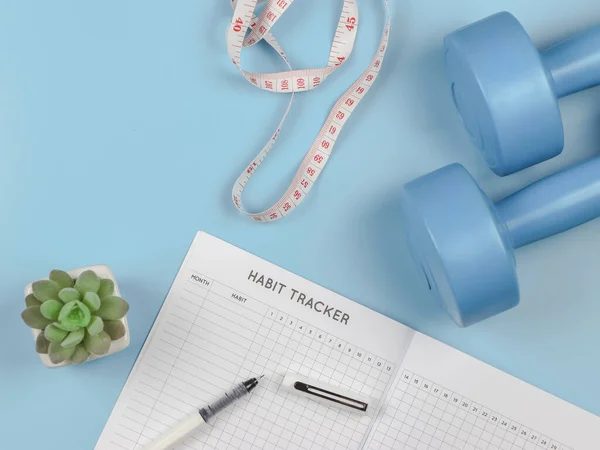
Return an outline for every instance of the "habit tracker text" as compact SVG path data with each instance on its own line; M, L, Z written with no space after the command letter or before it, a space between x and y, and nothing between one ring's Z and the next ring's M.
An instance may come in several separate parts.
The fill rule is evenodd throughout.
M347 325L350 318L349 314L345 313L338 309L303 293L271 278L250 269L248 280L260 285L265 288L279 294L289 295L289 299L299 304L345 325Z

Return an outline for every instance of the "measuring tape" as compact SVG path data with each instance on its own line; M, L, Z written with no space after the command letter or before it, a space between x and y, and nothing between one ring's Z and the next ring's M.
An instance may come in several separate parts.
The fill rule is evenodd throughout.
M294 0L268 0L259 18L255 14L256 6L266 0L231 0L234 13L227 32L227 44L229 56L234 64L248 81L257 87L270 92L292 94L284 115L275 132L267 143L235 182L232 193L232 199L238 210L258 222L268 222L278 220L286 216L303 201L321 173L328 161L339 134L350 116L372 86L380 71L388 45L390 24L389 0L385 0L387 16L383 34L378 49L369 66L361 76L339 99L335 104L313 144L307 153L288 189L277 203L260 213L250 213L245 210L242 203L242 193L248 182L274 146L293 103L295 93L311 90L317 87L346 61L350 55L354 46L358 25L358 8L355 0L344 0L339 22L331 47L328 65L324 68L301 70L293 70L284 51L270 31L272 27L288 9ZM240 61L242 48L254 45L264 39L279 54L290 70L274 73L254 73L243 70Z

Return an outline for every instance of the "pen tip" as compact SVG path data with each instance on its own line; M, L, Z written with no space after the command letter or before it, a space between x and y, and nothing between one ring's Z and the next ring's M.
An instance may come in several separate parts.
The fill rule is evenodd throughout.
M265 375L263 373L262 375L258 377L258 379L262 379Z

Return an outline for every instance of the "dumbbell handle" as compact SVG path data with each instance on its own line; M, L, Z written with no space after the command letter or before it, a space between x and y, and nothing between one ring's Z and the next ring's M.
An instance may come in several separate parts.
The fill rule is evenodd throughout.
M534 183L497 203L495 207L499 220L506 223L513 246L517 248L554 235L578 226L600 216L600 156L593 159L564 170Z
M545 66L554 82L555 93L558 98L563 97L600 84L600 25L596 25L565 40L540 53Z

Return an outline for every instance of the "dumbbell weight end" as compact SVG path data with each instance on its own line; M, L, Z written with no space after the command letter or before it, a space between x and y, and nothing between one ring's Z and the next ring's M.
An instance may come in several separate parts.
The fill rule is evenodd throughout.
M426 287L441 304L459 326L466 327L512 308L518 304L520 296L513 249L559 233L600 216L600 157L540 180L494 205L463 166L459 164L449 165L406 184L401 197L401 208L408 244L418 272Z
M450 93L464 125L473 143L481 152L489 166L497 175L505 176L560 155L564 145L564 132L558 98L600 83L600 25L590 28L540 53L519 21L508 12L501 12L454 31L445 37L444 42L446 70L450 81Z

